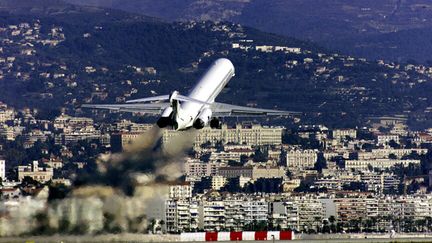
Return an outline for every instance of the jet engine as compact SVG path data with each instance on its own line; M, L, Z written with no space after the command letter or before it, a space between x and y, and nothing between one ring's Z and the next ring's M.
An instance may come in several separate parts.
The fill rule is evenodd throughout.
M212 115L212 111L208 108L204 108L198 117L195 121L193 125L193 127L197 129L201 129L207 125L210 120Z
M171 125L172 125L172 120L173 108L171 107L167 107L162 113L161 117L158 119L157 124L159 128L163 128L168 126Z
M218 118L214 117L213 117L210 122L210 127L213 128L220 129L222 127L222 123Z

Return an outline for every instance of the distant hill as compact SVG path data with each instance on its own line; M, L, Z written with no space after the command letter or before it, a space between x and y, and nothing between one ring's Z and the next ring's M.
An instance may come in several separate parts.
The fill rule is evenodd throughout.
M300 118L307 123L324 123L331 126L353 126L361 124L371 116L406 114L411 124L418 126L430 126L430 109L432 102L429 98L432 88L431 70L424 66L370 61L342 55L329 51L310 42L268 33L228 22L195 22L167 23L143 16L107 9L66 7L75 11L44 11L40 14L4 11L0 15L0 35L1 43L0 62L4 63L0 68L0 100L17 107L34 107L43 111L62 108L69 113L91 113L76 108L83 103L121 103L129 99L167 93L177 90L186 94L211 62L220 57L226 57L233 60L237 74L217 100L223 102L305 112ZM271 124L284 124L292 120L276 119ZM101 116L113 116L107 113L97 113Z
M82 7L66 3L60 0L22 0L18 1L12 0L2 0L0 3L0 12L4 12L12 14L27 14L50 15L63 14L67 13L71 13L79 11L87 11L92 10L97 12L103 10L95 7Z
M153 16L172 21L177 20L200 20L229 21L236 22L265 31L276 33L316 42L328 48L342 51L348 54L375 59L383 59L401 61L412 59L422 62L432 59L432 43L431 39L432 15L432 3L427 0L354 0L350 1L342 0L218 0L112 0L66 0L70 2L85 5L100 6ZM419 46L423 47L421 51L417 50Z
M62 0L2 0L0 3L0 14L5 15L18 15L44 17L54 17L59 20L62 18L69 18L74 15L74 20L98 22L98 18L104 21L110 20L111 21L123 21L128 18L133 18L134 20L149 21L155 21L160 22L161 20L153 17L149 17L141 15L130 15L125 12L114 9L107 9L94 6L81 6L68 3ZM77 18L77 15L83 17L83 19Z

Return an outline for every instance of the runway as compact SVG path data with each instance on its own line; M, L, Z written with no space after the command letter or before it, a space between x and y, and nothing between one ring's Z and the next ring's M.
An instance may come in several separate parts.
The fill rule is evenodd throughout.
M99 235L91 236L93 235L75 236L71 235L35 236L9 237L0 237L0 243L37 243L41 242L52 243L92 243L115 242L129 243L130 242L138 243L143 242L164 243L181 242L179 235L159 235L137 234L107 234L103 235ZM359 238L359 235L352 235L345 234L341 235L297 235L303 239L296 239L290 242L307 243L305 242L318 243L331 243L354 242L363 242L367 243L380 242L432 242L432 234L424 235L416 235L411 237L408 235L396 235L396 238L390 238L389 235L371 235L367 238ZM273 242L271 239L266 241L243 241L246 242L253 242L266 243ZM231 243L234 241L217 241L223 243ZM291 241L273 241L276 242L283 242L287 243ZM322 237L326 239L315 239L318 237ZM185 242L183 243L198 243L196 242ZM370 238L372 237L379 237L377 238Z

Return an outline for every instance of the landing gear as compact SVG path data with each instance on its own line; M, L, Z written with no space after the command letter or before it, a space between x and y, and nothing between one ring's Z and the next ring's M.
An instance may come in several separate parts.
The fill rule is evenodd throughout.
M210 126L213 130L214 128L218 129L221 129L222 125L221 121L217 118L213 117L210 122Z

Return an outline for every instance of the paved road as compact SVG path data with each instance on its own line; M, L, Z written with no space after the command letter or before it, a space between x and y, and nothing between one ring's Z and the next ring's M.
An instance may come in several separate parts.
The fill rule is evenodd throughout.
M367 239L342 239L322 240L297 240L293 241L297 243L297 242L324 243L332 243L353 242L366 243L385 242L402 242L400 243L407 242L432 242L432 238L406 238L388 239L390 238L384 239L369 239L365 238Z
M82 243L123 242L143 242L166 243L178 242L179 238L178 235L164 236L163 237L135 234L125 234L123 235L109 235L87 236L39 236L17 237L0 237L0 243ZM287 243L291 242L300 243L306 242L315 243L326 243L359 242L359 243L363 242L368 243L377 242L432 242L432 236L425 238L418 238L414 237L410 238L396 238L392 239L388 238L379 238L371 239L373 238L351 239L347 238L343 239L322 239L318 240L306 239L300 239L292 241L274 241L277 242L282 242ZM260 243L270 243L273 241L254 241ZM232 242L226 241L220 243L234 243ZM253 241L244 241L248 243ZM198 243L196 242L189 242L192 243Z

